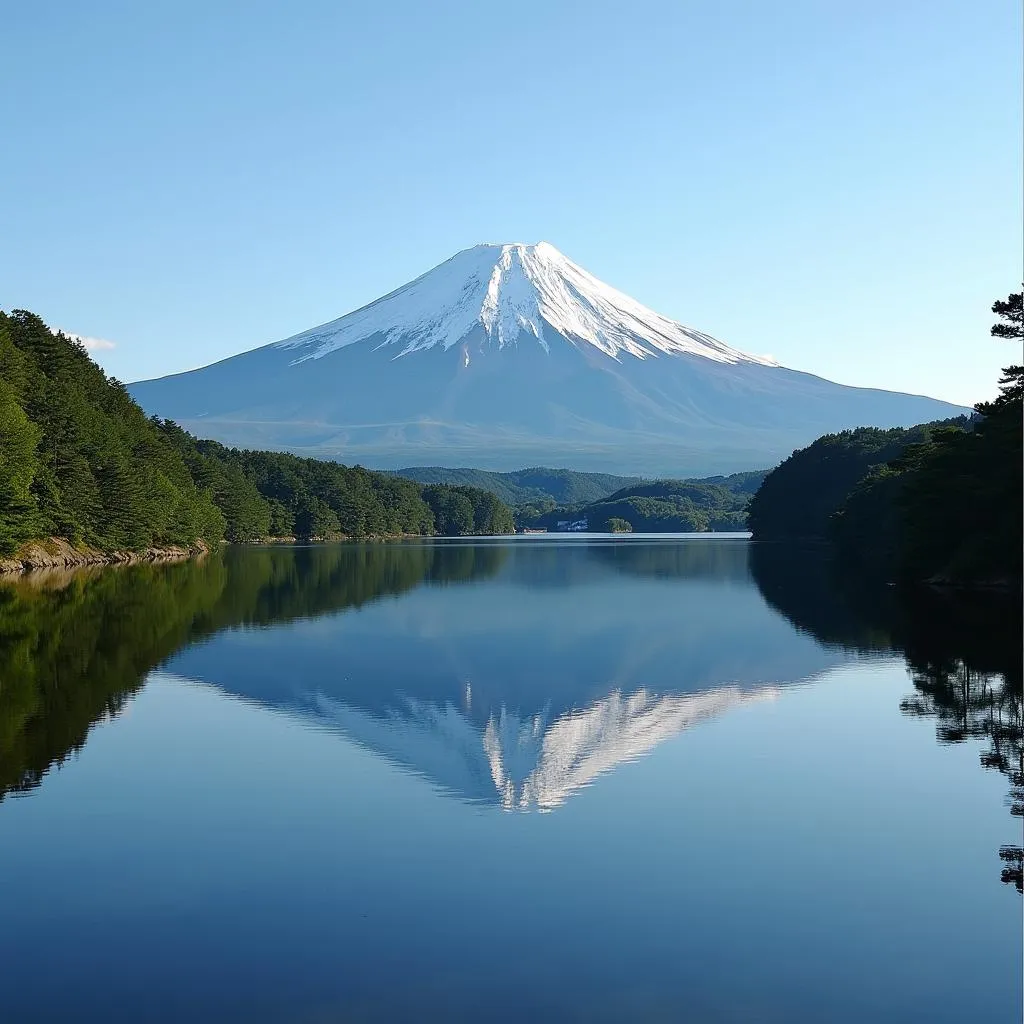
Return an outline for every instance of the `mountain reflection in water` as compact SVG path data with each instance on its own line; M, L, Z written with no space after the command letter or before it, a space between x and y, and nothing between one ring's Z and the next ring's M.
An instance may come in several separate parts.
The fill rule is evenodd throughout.
M749 580L747 544L741 540L701 540L689 542L514 543L469 549L501 555L485 585L480 575L468 577L466 586L438 590L427 585L397 601L381 601L354 614L335 615L258 635L229 630L170 659L166 670L333 729L462 800L523 810L552 809L612 767L635 758L694 723L828 670L845 657L793 632L783 618L766 606ZM437 559L465 558L464 545L434 547Z
M318 693L313 699L315 710L347 736L398 764L426 775L447 792L472 802L497 802L507 809L555 809L573 792L619 764L640 757L661 742L701 720L752 699L775 696L775 690L768 688L748 694L733 687L688 696L668 695L655 697L642 690L627 695L616 691L586 707L568 711L552 721L546 711L527 718L503 706L489 715L482 732L467 712L450 704L440 706L398 695L388 715L374 715Z
M199 562L33 577L0 585L0 795L28 791L84 742L94 723L116 715L155 667L335 730L460 799L512 809L552 809L599 776L701 720L809 680L852 657L904 657L914 691L902 704L904 713L934 718L940 743L976 740L985 745L981 763L1008 776L1012 814L1022 813L1020 608L1002 600L959 602L947 596L866 592L834 576L816 555L733 540L654 541L637 537L628 540L452 542L230 549ZM1014 842L1003 848L1004 879L1021 887L1021 848Z

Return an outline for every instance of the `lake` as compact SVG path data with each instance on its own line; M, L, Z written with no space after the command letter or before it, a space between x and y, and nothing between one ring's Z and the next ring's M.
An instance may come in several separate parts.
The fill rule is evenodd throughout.
M1021 803L1020 609L997 600L873 591L839 579L817 557L733 538L535 537L496 540L230 549L200 562L31 577L0 585L0 876L2 883L0 1018L5 1021L230 1021L314 1023L360 1021L1018 1022L1021 1018L1021 902L1018 894Z

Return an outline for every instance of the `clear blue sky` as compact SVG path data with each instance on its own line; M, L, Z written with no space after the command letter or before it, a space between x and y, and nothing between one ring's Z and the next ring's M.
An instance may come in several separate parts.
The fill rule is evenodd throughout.
M1020 5L1012 0L727 0L381 3L40 2L4 6L0 106L5 143L0 168L0 308L28 307L59 327L116 344L94 352L110 373L128 381L200 365L340 316L478 241L549 241L593 273L658 310L744 349L847 383L888 387L969 403L993 394L999 367L1014 360L1010 345L988 338L991 301L1019 287L1022 274Z

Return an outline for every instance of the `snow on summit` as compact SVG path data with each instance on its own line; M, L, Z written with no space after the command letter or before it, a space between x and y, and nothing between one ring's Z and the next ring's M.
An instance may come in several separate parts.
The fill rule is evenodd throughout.
M396 357L439 346L449 350L481 327L488 342L498 348L533 341L548 351L553 343L587 344L618 360L624 353L641 359L660 354L693 354L723 363L753 363L775 365L772 360L745 354L705 334L668 319L594 277L547 242L535 244L481 244L465 250L402 287L345 316L277 343L280 348L300 350L295 362L316 359L338 349L373 337L379 347L394 346Z

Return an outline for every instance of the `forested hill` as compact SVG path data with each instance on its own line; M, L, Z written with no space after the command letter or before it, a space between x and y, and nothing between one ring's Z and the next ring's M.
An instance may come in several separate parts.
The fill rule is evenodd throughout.
M492 492L508 505L538 504L548 502L558 505L578 504L597 501L620 489L640 482L640 478L542 467L536 467L508 472L489 471L467 468L412 467L394 471L395 475L426 484L450 484L476 487Z
M796 453L770 473L750 503L749 520L755 540L815 539L827 541L845 562L895 582L931 581L970 586L1006 586L1020 593L1021 577L1022 414L1024 410L1024 367L1015 364L1004 369L997 399L976 405L976 416L924 425L906 430L882 431L864 428L823 437ZM992 305L999 319L990 333L1019 343L1024 337L1024 306L1020 292Z
M858 483L870 472L899 458L911 445L928 443L936 430L968 427L968 417L905 428L882 429L863 427L821 437L805 448L794 452L768 475L750 502L747 519L755 538L761 540L822 540L830 538L832 518Z
M765 470L694 480L654 480L629 485L596 502L544 507L528 506L516 508L517 524L526 528L554 530L562 520L586 521L588 532L675 532L742 531L746 529L746 505L765 475Z
M388 475L270 452L241 452L196 439L172 423L146 417L120 382L108 378L76 341L53 331L35 314L17 310L0 314L0 554L10 554L26 541L54 537L105 551L138 550L153 546L242 541L278 536L355 538L404 534L509 533L513 528L511 513L492 493L469 487L424 486Z
M181 457L148 420L118 381L109 380L81 346L48 328L38 316L22 311L0 314L0 544L7 553L25 539L55 536L105 549L137 549L152 544L190 544L198 539L217 540L224 533L224 517L207 489L196 483Z

